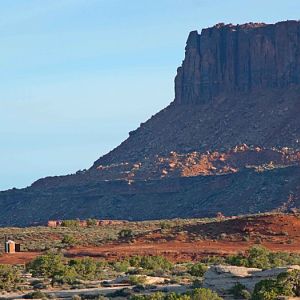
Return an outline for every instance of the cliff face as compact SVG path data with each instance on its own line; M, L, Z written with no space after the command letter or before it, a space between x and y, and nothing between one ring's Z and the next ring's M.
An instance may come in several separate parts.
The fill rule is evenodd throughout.
M286 88L300 83L300 22L294 21L289 21L270 25L259 23L251 23L238 26L219 24L211 28L203 29L200 35L195 31L191 32L187 41L185 57L182 66L178 68L175 83L175 104L201 104L213 101L237 92L249 92L262 89L279 88Z

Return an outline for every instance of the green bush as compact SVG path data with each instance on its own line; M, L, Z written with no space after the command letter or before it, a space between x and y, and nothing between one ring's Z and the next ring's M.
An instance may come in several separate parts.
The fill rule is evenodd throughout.
M158 256L144 256L141 258L140 267L142 267L144 269L157 271L158 270L170 270L173 266L174 265L165 258L166 257Z
M19 271L16 268L9 265L4 265L0 264L0 290L9 291L16 288L18 284L22 282Z
M87 257L86 258L78 259L73 259L69 261L69 267L73 268L80 278L81 279L88 280L92 280L97 279L101 268L101 263L97 263L94 259Z
M300 296L300 270L294 270L292 271L283 273L278 275L276 279L265 280L261 281L255 285L254 291L251 300L271 300L275 299L279 296Z
M173 268L173 264L166 259L165 257L159 256L133 256L131 258L116 262L113 263L113 266L116 271L123 272L127 272L129 267L141 268L145 270L158 271L167 271Z
M298 254L279 252L271 252L265 248L259 245L256 245L249 249L245 255L240 253L241 254L234 255L229 257L225 260L227 264L239 266L252 267L258 268L265 269L276 267L280 267L289 265L300 264L300 255Z
M270 253L266 248L259 246L253 246L249 251L248 259L248 263L249 267L261 268L262 269L267 269L271 267L272 267L272 265L270 261L270 256L269 258Z
M251 295L247 290L245 286L239 283L238 283L229 290L230 294L232 294L235 299L250 299L251 297Z
M300 296L300 270L292 270L292 271L279 274L277 277L277 281L278 285L282 287L284 289L285 293L294 295L295 296Z
M71 227L69 228L78 227L80 226L80 221L78 220L63 220L61 224L62 227Z
M192 275L192 276L203 277L205 272L206 272L208 268L207 267L207 266L201 263L196 263L192 265L188 271L188 273Z
M207 265L211 265L224 264L225 263L225 259L223 257L217 256L211 256L207 257L201 260L201 262L207 264Z
M39 291L36 291L32 292L28 294L27 293L24 297L24 299L47 299L46 295L43 292Z
M127 272L129 267L130 267L130 263L126 260L122 260L124 261L118 261L113 263L113 267L115 271L120 272Z
M145 284L146 280L146 276L140 276L132 275L128 277L128 282L132 285L141 285Z
M64 267L63 256L55 253L50 252L46 254L38 257L28 264L27 263L26 269L33 274L34 278L39 276L43 277L52 278L56 275L63 271Z
M130 229L125 229L121 230L118 234L118 237L121 239L126 239L135 237L134 236L133 231Z
M26 269L34 275L32 276L39 276L49 278L51 279L51 284L72 284L76 283L79 279L88 280L92 280L99 279L100 273L104 264L103 263L94 261L92 258L73 259L68 262L64 259L62 255L53 253L48 253L38 257L26 266Z
M199 288L185 294L173 293L163 293L159 292L148 295L135 295L130 298L132 300L222 300L222 298L217 295L218 294L214 292L209 289L203 288Z
M62 240L62 243L68 245L66 246L72 247L76 245L77 243L78 245L78 242L76 238L72 235L67 234L66 236L65 234Z
M209 289L205 288L198 288L200 289L195 289L191 294L190 299L193 300L222 300L222 298L218 296L218 294Z
M160 228L163 229L170 229L172 227L171 224L165 221L161 221L160 224Z
M87 221L87 226L92 227L93 226L97 226L98 222L98 220L96 219L90 219L92 218L88 219L87 219L86 223Z
M277 282L278 281L269 279L267 280L263 280L256 284L252 295L252 300L275 300L278 296L282 295L281 291L277 284Z

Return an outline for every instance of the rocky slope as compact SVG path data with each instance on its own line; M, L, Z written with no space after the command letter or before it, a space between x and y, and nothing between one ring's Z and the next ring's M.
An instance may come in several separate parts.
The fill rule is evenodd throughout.
M175 80L175 100L166 108L153 117L136 130L131 132L129 138L113 151L98 160L95 165L125 160L136 160L141 157L155 155L159 153L167 154L171 151L185 152L227 149L243 143L262 146L269 148L274 146L298 148L300 139L300 124L296 118L299 113L300 89L300 22L288 21L272 25L252 23L238 26L220 24L204 30L199 34L195 31L190 33L187 41L185 58L177 73Z
M129 138L118 147L96 161L90 169L71 175L40 179L27 189L0 192L0 225L13 224L27 225L33 222L44 222L49 219L94 217L101 218L143 219L210 216L220 211L228 215L277 209L286 210L300 206L299 199L300 124L299 120L300 104L300 22L288 21L271 25L251 23L237 26L220 24L204 30L199 34L195 31L191 32L187 41L185 57L175 79L175 99L170 105L129 134Z

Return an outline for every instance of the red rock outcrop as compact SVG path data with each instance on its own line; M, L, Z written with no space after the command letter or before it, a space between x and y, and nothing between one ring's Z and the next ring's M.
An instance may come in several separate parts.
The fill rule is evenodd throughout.
M203 29L200 35L195 31L191 32L187 41L185 57L182 66L178 68L175 83L175 104L199 104L213 101L236 92L249 92L261 89L278 88L286 88L300 83L300 22L294 21L288 21L270 25L262 23L250 23L242 25L230 25L219 24L211 28Z

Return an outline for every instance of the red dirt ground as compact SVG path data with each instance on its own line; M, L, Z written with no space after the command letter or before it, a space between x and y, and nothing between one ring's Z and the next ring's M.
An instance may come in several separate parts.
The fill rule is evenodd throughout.
M254 244L260 244L273 251L277 251L300 252L300 215L274 214L264 215L235 218L208 223L199 223L195 225L186 225L179 228L175 227L168 230L157 230L137 237L132 241L125 241L108 244L97 247L78 247L65 251L66 257L77 257L88 256L100 259L115 260L134 255L163 255L173 261L182 261L197 260L206 256L214 256L212 255L224 256L246 250ZM8 254L0 257L0 263L5 263L14 264L28 262L41 253L34 252L23 252L25 253Z
M136 255L163 255L174 261L178 261L197 260L206 256L224 256L246 250L254 244L258 243L273 251L300 252L300 217L296 215L276 214L236 218L218 222L206 223L201 223L194 225L185 225L179 229L175 227L171 231L164 234L161 230L138 236L133 243L127 242L104 245L99 247L80 247L69 250L66 254L68 256L88 256L108 259L109 260L119 259L127 256ZM198 240L200 235L202 240Z
M24 264L29 262L42 253L39 252L21 252L17 253L9 254L4 254L1 256L0 257L0 264L11 264L15 265Z

